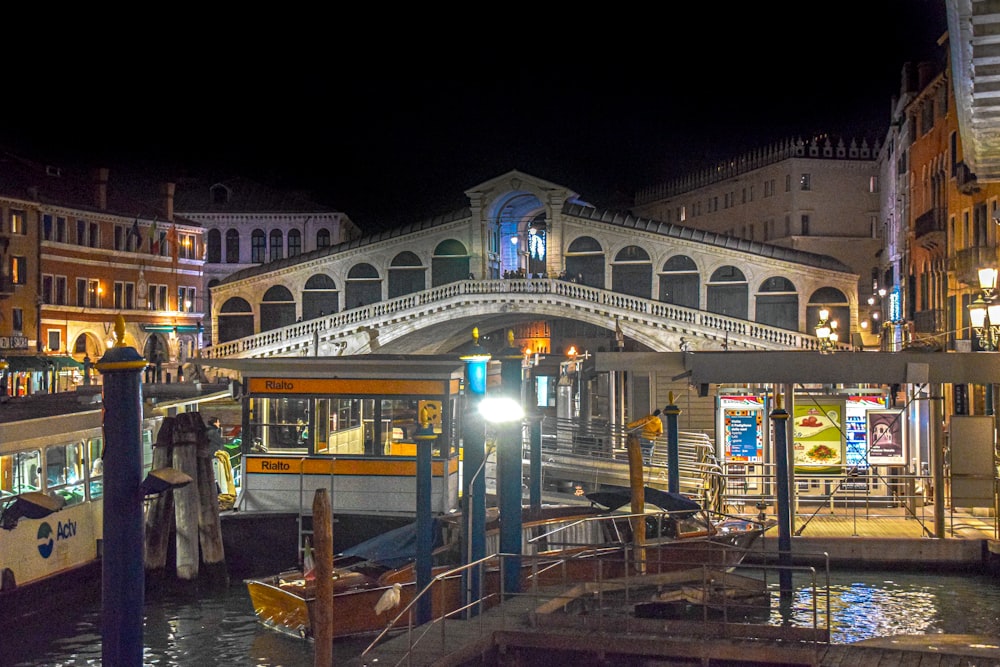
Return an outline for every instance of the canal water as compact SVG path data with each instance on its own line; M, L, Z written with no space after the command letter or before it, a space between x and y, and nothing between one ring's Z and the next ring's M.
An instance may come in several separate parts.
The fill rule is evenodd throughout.
M928 574L892 571L838 571L831 572L832 642L848 643L867 638L900 634L1000 634L1000 578L973 574ZM245 588L237 582L224 589L194 594L174 591L146 595L144 638L144 664L149 666L256 665L276 667L312 667L314 654L310 643L269 630L257 623ZM78 604L68 605L56 612L16 621L8 618L0 643L0 664L4 667L64 667L101 664L100 592ZM790 618L795 625L811 625L812 609L796 591L789 609L779 610L778 593L772 593L772 623ZM335 645L336 662L359 656L367 641L346 641ZM795 576L795 589L809 584Z

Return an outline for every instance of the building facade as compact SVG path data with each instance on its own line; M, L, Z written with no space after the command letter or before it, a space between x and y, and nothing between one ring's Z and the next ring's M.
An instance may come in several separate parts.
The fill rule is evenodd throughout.
M636 194L633 213L739 239L835 257L860 277L852 298L863 304L878 291L873 286L878 269L880 184L876 156L880 147L863 140L846 142L822 134L808 141L790 140L755 151L677 180L648 188ZM841 330L857 333L867 330L867 322L840 321Z
M0 215L3 252L0 309L0 339L7 364L6 394L18 395L66 389L85 381L99 381L88 365L99 360L112 341L114 319L120 314L126 319L125 343L141 351L151 364L149 379L177 379L185 360L196 355L201 346L203 230L199 224L173 214L173 183L163 183L147 199L116 183L107 169L88 171L37 162L4 152L0 156Z

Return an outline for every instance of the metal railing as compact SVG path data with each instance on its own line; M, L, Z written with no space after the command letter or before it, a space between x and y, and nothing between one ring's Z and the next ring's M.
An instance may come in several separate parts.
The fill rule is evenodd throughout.
M677 627L679 631L697 636L697 626L711 627L716 636L731 636L768 638L828 643L830 635L829 561L822 581L814 567L772 564L765 558L748 565L740 563L720 570L701 560L683 561L684 555L673 555L668 563L661 552L643 560L629 543L615 547L579 543L580 526L588 523L636 518L638 514L609 517L589 517L561 524L525 544L530 551L543 542L547 548L557 547L566 555L497 553L439 574L405 606L361 653L361 659L369 658L390 633L405 626L407 638L406 651L395 665L411 664L415 647L433 630L439 627L441 647L447 644L447 621L471 614L464 622L478 623L478 636L506 627L509 615L529 616L533 625L572 625L572 616L582 613L599 615L602 626L616 625L626 632L648 629L645 619L633 617L630 610L636 602L649 600L651 590L661 599L686 599L702 608L701 616ZM774 625L770 598L782 569L809 579L795 590L797 609L809 608L811 621L807 627L790 627L788 617ZM466 600L453 609L446 609L444 583L465 576L478 576L483 594L476 600ZM423 596L441 595L441 614L419 629L415 623L415 612ZM504 590L506 567L519 567L529 589L516 592ZM519 604L517 611L509 610L506 601L516 604L517 600L530 602L527 608ZM753 578L733 574L737 570L759 573ZM495 584L484 588L487 571ZM494 607L498 611L487 620L485 612ZM580 577L581 571L591 573L589 577ZM734 630L737 625L752 629ZM554 619L556 612L565 620Z
M625 427L601 420L583 421L572 419L544 418L541 424L541 449L544 462L541 484L551 483L554 477L584 481L596 488L603 486L629 486L628 459L625 442L628 431ZM678 432L678 466L680 491L702 501L706 507L721 510L719 492L725 485L721 478L723 471L714 454L714 444L704 432ZM666 489L669 471L666 436L661 436L654 441L643 471L643 477L648 485ZM525 459L530 455L526 448Z

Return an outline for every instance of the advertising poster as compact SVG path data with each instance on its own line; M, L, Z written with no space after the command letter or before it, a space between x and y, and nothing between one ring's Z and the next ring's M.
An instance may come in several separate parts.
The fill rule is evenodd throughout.
M844 425L845 402L843 398L823 397L802 397L796 399L793 417L793 435L794 469L796 474L821 474L838 473L845 461L844 452Z
M868 423L869 461L876 465L905 465L907 460L905 448L904 426L905 420L901 410L868 410L867 415Z
M882 395L856 395L848 397L845 414L846 424L845 433L846 443L845 450L846 464L857 471L866 470L869 466L868 452L869 444L867 422L867 414L869 410L880 410L886 408L886 397Z
M721 431L723 435L724 455L726 462L735 462L758 463L763 462L764 436L764 397L748 395L746 396L721 396L719 405L723 423Z

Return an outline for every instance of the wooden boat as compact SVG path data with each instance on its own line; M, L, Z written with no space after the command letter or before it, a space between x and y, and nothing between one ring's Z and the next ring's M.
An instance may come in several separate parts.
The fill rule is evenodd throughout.
M631 558L633 516L621 507L598 506L544 506L540 512L525 511L522 522L525 557L522 561L522 589L535 582L543 585L619 577L637 564ZM402 527L339 554L333 562L335 639L381 632L395 615L413 600L415 593L415 526ZM660 509L646 513L645 571L650 574L704 566L725 570L738 565L755 542L772 525L705 512L695 503L686 509L667 511ZM300 568L244 580L258 620L268 627L298 637L311 638L312 607L315 601L315 581ZM442 577L431 594L432 617L438 617L462 607L463 581L461 574L447 575L461 563L460 548L461 516L451 515L436 519L433 575ZM400 584L398 608L381 615L374 612L379 599L395 584ZM499 540L495 510L487 518L487 554L498 554ZM487 567L482 578L485 597L498 592L499 567ZM649 488L650 494L672 495ZM483 603L489 605L495 596Z

